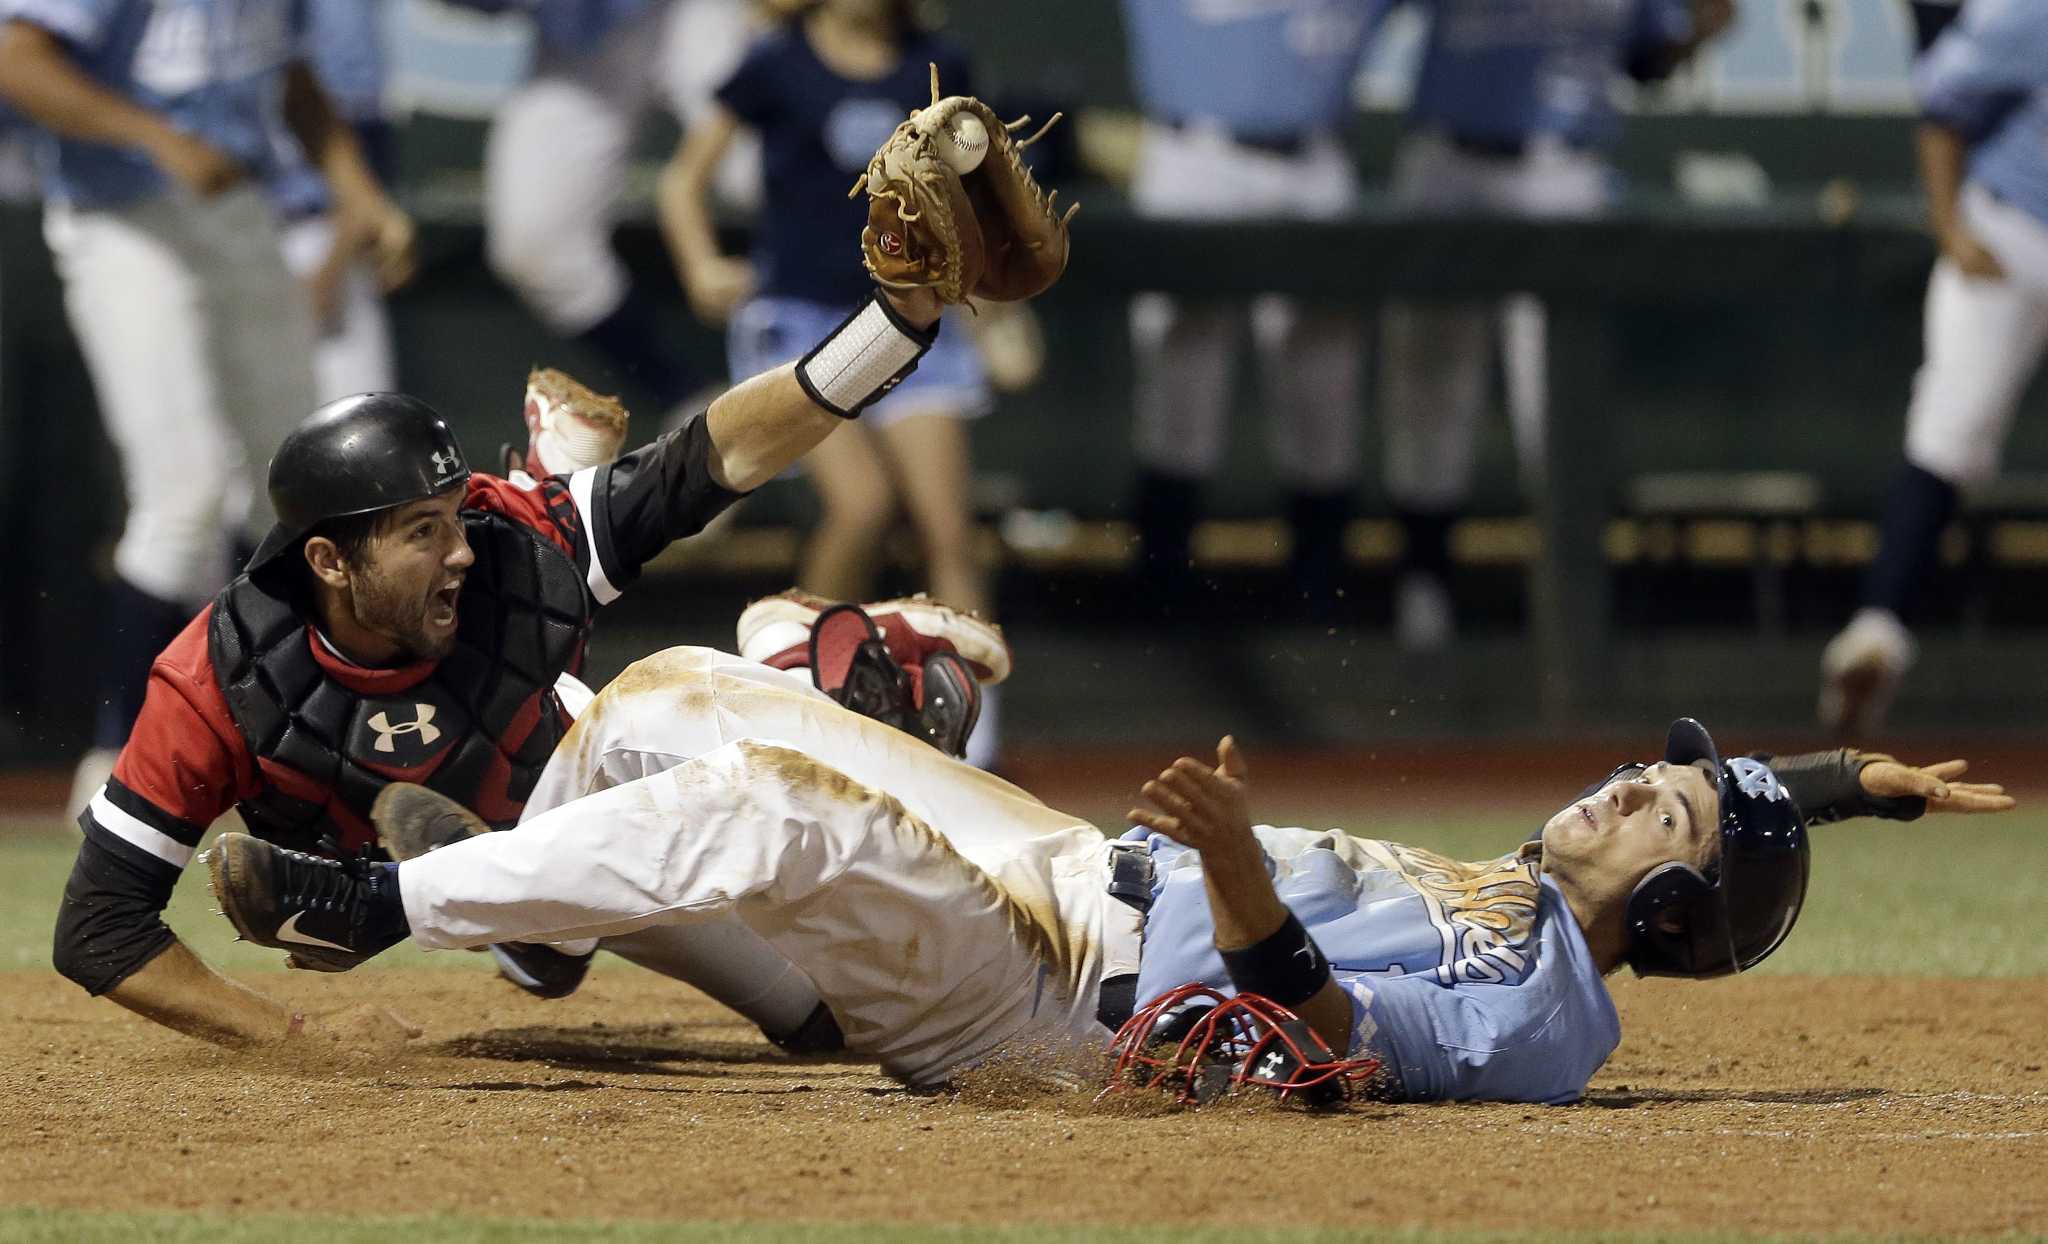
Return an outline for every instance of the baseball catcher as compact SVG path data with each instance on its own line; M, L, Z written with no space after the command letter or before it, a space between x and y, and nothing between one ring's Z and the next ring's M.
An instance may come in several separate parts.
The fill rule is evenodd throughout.
M369 812L393 780L424 783L488 829L517 824L587 694L573 679L597 611L629 587L649 559L776 475L908 374L936 337L941 295L913 280L880 289L800 359L740 383L680 428L614 461L623 413L551 373L536 374L528 397L529 469L508 480L474 472L443 419L423 401L401 394L360 394L322 406L283 441L267 477L278 520L240 576L199 613L155 662L143 711L111 777L79 819L85 838L59 910L53 958L59 971L91 992L187 1034L232 1045L271 1042L322 1026L389 1038L405 1026L386 1011L310 1018L221 976L180 943L160 915L208 825L236 807L253 835L302 860L380 854ZM806 975L736 919L721 919L691 930L617 942L616 950L698 984L793 1049L837 1049L841 1035ZM490 938L507 976L534 994L559 997L581 982L591 950ZM265 930L304 967L332 967L335 942L295 916ZM952 738L960 731L898 712L928 738ZM1002 239L1009 226L966 219L960 232Z
M642 661L598 697L581 728L550 760L516 832L475 835L403 864L350 865L293 853L244 835L224 835L211 860L214 891L243 937L282 947L281 929L322 939L339 968L406 939L442 949L506 940L609 936L739 916L813 980L854 1049L910 1084L929 1085L998 1054L1065 1044L1100 1050L1118 1025L1190 983L1260 1001L1213 1017L1214 1046L1244 1056L1227 1077L1304 1092L1351 1079L1376 1060L1379 1091L1398 1098L1562 1102L1577 1098L1621 1037L1603 977L1625 964L1642 973L1706 978L1744 970L1768 957L1792 928L1807 889L1809 825L1853 815L1918 816L1923 810L1992 811L2012 806L1999 787L1958 783L1961 761L1919 770L1881 756L1844 752L1778 759L1723 756L1698 722L1675 722L1655 762L1625 765L1563 807L1527 842L1495 859L1470 864L1397 843L1251 823L1249 766L1227 737L1212 763L1184 757L1147 784L1120 840L830 700L797 675L705 649L675 648ZM385 834L436 834L476 818L434 791L393 783L372 810ZM710 696L722 707L715 717L689 709ZM1279 1047L1261 1024L1286 1027Z

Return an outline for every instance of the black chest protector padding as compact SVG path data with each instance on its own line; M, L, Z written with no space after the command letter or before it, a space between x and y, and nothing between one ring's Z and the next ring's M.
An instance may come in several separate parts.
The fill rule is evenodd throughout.
M540 534L495 515L464 511L467 538L475 556L459 598L457 644L423 683L388 697L359 693L328 677L309 649L304 620L287 600L244 576L231 583L216 600L208 632L211 661L232 716L256 756L286 766L333 792L341 804L367 822L370 805L393 771L424 772L423 783L479 812L501 829L514 821L566 727L553 684L580 663L593 605L574 561ZM239 807L253 832L288 846L311 848L324 836L344 839L321 802L299 799L280 790L260 775L261 790ZM531 728L514 747L506 738L523 714L535 717Z

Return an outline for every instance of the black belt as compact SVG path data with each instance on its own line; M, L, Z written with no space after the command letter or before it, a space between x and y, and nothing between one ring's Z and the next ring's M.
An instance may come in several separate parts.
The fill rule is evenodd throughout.
M1265 135L1240 133L1226 129L1220 131L1233 143L1269 154L1285 157L1298 157L1308 150L1315 138L1315 132L1306 132L1287 135ZM1211 123L1199 123L1185 120L1163 119L1158 123L1182 133L1209 127Z
M1148 912L1153 903L1154 864L1150 850L1144 845L1117 843L1111 846L1111 875L1106 891L1113 897L1143 914ZM1106 1027L1114 1031L1122 1027L1134 1013L1138 973L1128 973L1103 979L1100 986L1097 1019Z

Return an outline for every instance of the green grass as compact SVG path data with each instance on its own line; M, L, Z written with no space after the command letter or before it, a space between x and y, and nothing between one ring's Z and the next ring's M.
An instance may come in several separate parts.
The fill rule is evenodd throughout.
M1817 828L1812 880L1807 907L1786 947L1758 970L1776 973L1916 975L1964 977L2048 975L2048 941L2026 933L2048 902L2048 813L2020 813L1996 818L1935 818L1909 824L1855 822ZM61 826L0 827L0 970L48 969L51 920L77 845L77 833ZM203 867L193 866L182 880L167 916L170 923L201 955L232 971L278 968L281 955L233 942L230 926L215 913ZM1454 822L1381 822L1362 816L1348 825L1471 859L1498 853L1530 832L1522 819L1478 818ZM407 946L379 957L374 966L420 966L483 970L483 957L445 952L426 955Z
M517 1244L839 1244L878 1240L902 1244L1349 1244L1360 1240L1443 1241L1447 1244L1549 1244L1557 1242L1656 1244L1764 1244L1768 1240L1821 1238L1833 1241L1926 1239L1931 1237L1829 1235L1824 1237L1755 1236L1721 1233L1568 1234L1543 1232L1448 1232L1432 1228L1271 1230L1188 1226L1134 1227L969 1226L931 1227L805 1223L758 1224L548 1221L441 1217L359 1218L254 1215L234 1218L192 1214L103 1214L62 1211L0 1210L0 1244L137 1244L265 1244L286 1239L303 1244Z

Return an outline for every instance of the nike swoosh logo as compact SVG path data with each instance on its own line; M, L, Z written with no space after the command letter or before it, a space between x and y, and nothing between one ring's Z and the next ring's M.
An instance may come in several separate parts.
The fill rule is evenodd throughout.
M279 927L275 936L279 941L291 943L332 949L349 953L354 953L351 948L310 935L299 932L296 926L305 912L296 912Z

